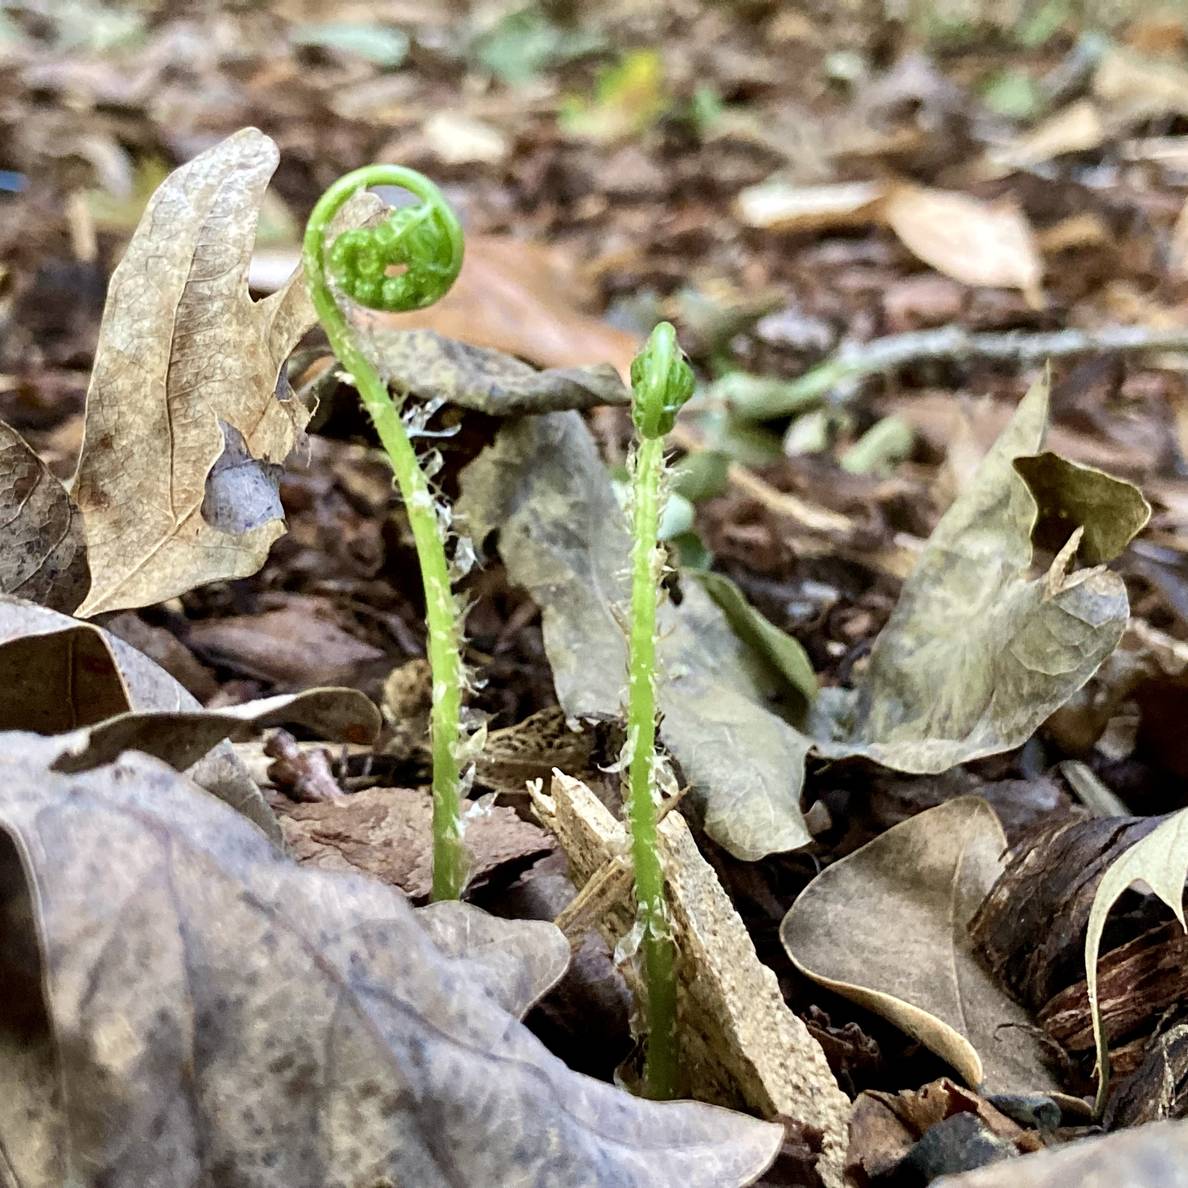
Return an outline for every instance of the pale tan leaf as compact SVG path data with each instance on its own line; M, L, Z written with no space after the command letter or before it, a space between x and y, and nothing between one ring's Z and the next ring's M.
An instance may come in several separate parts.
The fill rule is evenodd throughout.
M80 615L156 603L201 583L255 573L284 524L266 509L245 527L232 523L216 528L205 518L221 505L210 479L227 447L243 453L229 473L239 478L250 461L267 484L267 465L283 463L309 416L301 402L277 398L280 365L311 322L299 275L283 290L255 304L248 295L247 274L260 204L279 155L272 140L250 127L232 136L172 173L154 194L110 284L88 396L84 440L73 492L85 520L92 588Z
M949 1063L971 1086L989 1093L1051 1092L1056 1086L1027 1015L976 960L967 925L1001 871L1006 837L992 809L980 798L956 799L907 819L821 872L797 899L781 925L781 939L793 962L807 976L893 1022Z
M0 422L0 593L15 595L66 612L74 610L85 597L90 580L81 520L68 493L23 438L8 426Z
M939 772L967 760L1020 745L1090 678L1119 641L1129 614L1125 587L1119 576L1100 568L1066 572L1072 558L1066 547L1043 578L1029 576L1037 504L1012 463L1040 448L1046 424L1048 389L1044 381L1035 384L971 480L938 523L901 593L895 611L875 642L864 681L853 694L827 689L819 700L818 750L829 756L863 755L897 770L921 773ZM1073 548L1086 525L1067 521Z
M1144 884L1173 911L1181 926L1188 930L1182 905L1185 881L1188 876L1188 809L1172 814L1155 829L1137 842L1111 864L1099 882L1090 910L1085 941L1085 964L1089 1003L1099 1070L1099 1084L1096 1104L1099 1111L1104 1104L1109 1082L1109 1056L1105 1041L1098 997L1098 958L1102 936L1109 913L1121 895L1136 882Z
M1188 1188L1188 1122L1172 1121L1150 1124L1104 1136L1088 1138L1053 1149L1029 1154L1017 1160L1008 1160L961 1174L940 1177L932 1182L932 1188Z
M781 1127L698 1103L651 1103L570 1071L512 1015L557 965L557 939L534 942L550 925L493 925L466 936L468 911L426 929L393 890L369 879L300 869L240 817L156 760L134 755L81 776L54 774L23 754L28 735L0 738L0 882L23 907L8 919L0 955L6 1024L24 1010L30 1055L14 1064L9 1048L19 1048L10 1030L0 1033L0 1150L18 1153L21 1186L178 1185L206 1182L214 1170L226 1182L255 1188L341 1188L393 1184L717 1188L750 1182L779 1147ZM500 964L490 950L501 927L508 957ZM18 997L31 990L42 1012L31 1015Z
M565 369L609 363L626 379L639 344L638 337L582 312L576 295L583 286L575 261L559 248L498 236L468 236L462 272L447 296L425 310L392 314L359 312L360 326L387 326L396 330L427 329L447 338L517 356L541 367Z
M1037 125L990 154L994 162L1012 168L1024 168L1034 166L1066 154L1084 152L1100 147L1107 134L1105 124L1095 104L1090 99L1080 99L1053 113Z
M680 812L669 812L659 826L668 900L678 952L678 1008L679 1068L694 1096L728 1105L743 1105L768 1117L783 1116L820 1130L824 1139L816 1170L829 1188L841 1188L849 1102L836 1083L820 1047L784 1000L774 973L759 961L749 934L711 866L703 859ZM583 783L556 771L548 795L534 791L533 800L538 814L558 836L576 882L588 896L607 891L594 917L612 949L632 927L635 919L630 873L622 857L630 850L626 829ZM623 971L638 993L642 991L637 965L628 962Z
M873 224L879 221L881 203L887 192L886 186L879 182L858 182L799 185L774 178L742 190L735 201L735 209L742 222L750 227L783 232L801 232Z
M570 718L618 719L628 655L624 628L629 600L630 531L592 437L578 414L567 412L508 422L488 449L463 472L457 509L477 543L498 532L497 546L512 582L525 588L542 609L544 639L559 701ZM662 714L661 739L679 763L704 814L706 832L737 856L750 860L807 844L810 838L797 802L809 740L768 708L770 687L721 610L696 583L685 584L681 606L661 606L658 697Z
M1021 209L1008 200L989 203L965 194L901 184L892 189L883 208L884 218L906 247L927 265L967 285L1018 288L1030 299L1037 299L1044 269L1030 225Z

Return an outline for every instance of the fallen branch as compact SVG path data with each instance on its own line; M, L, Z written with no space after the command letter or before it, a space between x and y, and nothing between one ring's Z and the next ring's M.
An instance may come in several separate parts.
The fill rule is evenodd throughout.
M1157 328L1138 326L1115 326L1092 330L1071 329L1049 332L972 333L956 325L937 329L904 333L860 343L845 343L833 357L783 386L781 396L788 414L801 410L813 399L822 399L842 388L841 399L849 397L864 377L920 361L986 359L1026 364L1084 354L1116 352L1188 351L1188 327ZM769 395L764 412L769 418L784 414L774 408Z

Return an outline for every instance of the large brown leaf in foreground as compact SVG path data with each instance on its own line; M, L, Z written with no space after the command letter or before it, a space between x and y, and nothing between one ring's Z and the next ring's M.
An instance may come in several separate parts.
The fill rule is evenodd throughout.
M298 401L277 399L279 367L312 320L299 275L277 293L255 304L248 295L247 272L262 195L279 159L275 143L255 129L242 130L175 171L156 191L111 281L88 395L85 435L73 492L85 521L93 584L80 615L157 603L201 583L254 573L284 526L267 466L284 461L309 414Z
M457 956L458 934L442 951L397 894L375 881L298 869L234 812L153 759L134 755L109 768L74 776L49 773L37 758L46 740L11 734L0 738L0 886L6 891L0 1041L0 1137L9 1183L31 1188L234 1184L243 1188L372 1188L379 1185L635 1185L714 1188L745 1183L767 1165L782 1138L781 1128L705 1105L648 1103L567 1070L507 1010L524 996L503 982L488 935L480 935L479 966ZM557 937L549 924L521 924Z

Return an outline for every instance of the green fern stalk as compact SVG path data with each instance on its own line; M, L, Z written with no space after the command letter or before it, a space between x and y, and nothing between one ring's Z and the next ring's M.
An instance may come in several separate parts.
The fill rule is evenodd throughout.
M433 766L433 854L432 895L435 900L460 898L466 877L467 862L462 833L459 761L462 674L460 613L452 591L444 537L432 493L402 419L401 410L373 365L366 358L331 286L366 307L391 311L417 310L433 303L449 290L462 266L463 240L459 222L437 187L418 172L397 166L370 165L343 176L327 190L311 212L304 239L303 262L311 299L336 356L352 377L391 464L407 513L419 560L426 603L427 649L432 676L431 738ZM363 189L378 185L403 187L422 200L418 205L391 210L381 225L343 232L327 247L326 238L332 219L349 199Z
M678 1078L678 1058L674 950L665 893L665 878L657 841L656 753L656 623L663 559L657 540L664 465L664 435L672 429L677 411L693 392L693 376L680 351L672 325L660 323L632 365L633 417L640 439L633 463L633 526L631 623L629 645L627 723L629 752L629 806L638 918L642 928L647 1044L644 1074L645 1094L662 1100L676 1095Z

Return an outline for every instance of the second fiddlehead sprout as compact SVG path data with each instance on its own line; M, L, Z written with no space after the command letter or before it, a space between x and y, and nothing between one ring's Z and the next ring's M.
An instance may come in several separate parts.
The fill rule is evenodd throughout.
M462 267L463 241L459 222L437 187L418 172L397 166L371 165L343 176L326 191L311 213L304 238L303 263L312 302L337 358L352 377L389 460L406 507L420 566L426 603L427 649L432 676L431 738L433 766L433 899L458 899L466 879L466 856L462 838L460 765L462 670L460 612L451 588L444 530L431 489L389 387L365 355L339 302L342 295L370 308L392 311L423 309L446 294ZM422 200L417 205L391 210L380 225L345 231L326 244L332 219L349 199L364 188L383 185L403 188Z
M676 987L673 944L666 902L664 873L657 842L656 773L656 618L664 555L656 543L662 496L664 436L672 429L677 412L693 393L694 378L669 323L659 323L632 365L633 419L640 439L633 461L633 511L632 596L629 646L627 731L629 754L629 804L638 917L642 926L647 1044L644 1074L645 1092L652 1098L671 1098L677 1091Z

